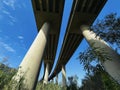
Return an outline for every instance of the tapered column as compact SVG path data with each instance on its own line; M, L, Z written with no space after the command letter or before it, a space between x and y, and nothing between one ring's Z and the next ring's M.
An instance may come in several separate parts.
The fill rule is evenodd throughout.
M62 65L62 81L63 87L66 86L66 72L65 67L66 66Z
M48 83L49 69L49 63L47 61L45 69L45 74L43 83L46 84Z
M24 90L35 90L35 88L39 74L40 68L40 63L41 65L43 55L47 41L47 38L48 32L50 28L50 27L49 23L44 23L38 34L33 43L28 51L19 67L17 74L13 77L12 81L13 81L17 82L13 85L13 88L12 90L17 90L15 89L14 89L16 86L17 85L22 82L23 87L22 85L21 87L26 89ZM29 35L29 30L28 33Z
M103 61L102 64L107 72L108 72L110 76L114 78L119 84L120 82L120 55L116 52L104 41L98 36L96 36L96 34L92 31L89 30L89 26L84 25L80 27L81 30L83 35L84 35L85 38L88 42L92 48L93 49L100 60Z
M58 86L58 73L56 76L56 83Z

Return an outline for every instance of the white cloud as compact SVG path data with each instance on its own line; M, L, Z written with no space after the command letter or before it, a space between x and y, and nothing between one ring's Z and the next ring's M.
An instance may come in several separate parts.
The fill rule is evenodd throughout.
M8 24L12 26L15 24L11 21L8 21Z
M16 22L16 18L11 15L9 15L9 18L11 18L12 22Z
M13 48L6 44L4 44L4 48L9 51L11 52L15 52L15 50Z
M5 9L2 9L1 12L0 16L0 20L2 20L7 17L9 18L7 22L8 24L13 25L17 22L17 19L13 16L12 15L10 12Z
M15 9L15 6L16 0L3 0L3 3L8 6L12 8L13 9Z
M10 12L7 11L3 9L2 12L5 14L10 15Z
M8 51L11 52L15 52L15 51L12 47L7 44L3 42L0 42L0 47L2 47Z
M18 36L18 39L24 39L24 37L22 36Z
M4 9L0 10L2 11L2 13L6 15L10 18L11 22L14 22L12 23L16 22L16 18L13 16L12 16L10 12ZM2 15L1 16L2 18Z

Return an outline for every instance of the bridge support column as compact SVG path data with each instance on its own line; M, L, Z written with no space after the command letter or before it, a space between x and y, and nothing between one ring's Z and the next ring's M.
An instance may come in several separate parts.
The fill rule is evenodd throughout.
M92 31L90 31L89 26L85 25L82 25L80 28L82 32L82 33L87 41L88 41L89 45L91 46L93 50L102 62L101 62L105 69L109 74L109 75L115 79L119 84L120 82L120 55L116 52L103 40L98 36L96 36L96 34Z
M24 58L19 67L17 74L12 78L13 86L13 90L17 90L14 88L18 85L20 84L18 83L23 83L23 86L20 87L27 89L28 90L34 90L36 86L37 80L39 75L40 67L40 63L41 65L43 55L47 41L47 38L48 32L50 28L50 27L49 23L45 22L47 23L44 23L38 34L30 48Z
M43 83L46 84L48 83L49 69L49 63L47 61L45 69L45 74Z
M56 76L56 83L58 86L58 73Z
M66 72L65 67L66 66L62 65L62 81L63 87L66 86Z

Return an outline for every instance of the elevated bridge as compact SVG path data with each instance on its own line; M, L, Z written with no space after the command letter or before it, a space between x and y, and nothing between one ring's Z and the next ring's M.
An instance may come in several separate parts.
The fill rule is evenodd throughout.
M98 15L106 2L106 0L74 0L73 3L72 9L69 20L67 28L63 42L61 51L60 52L60 53L57 63L53 72L49 78L50 81L53 77L54 78L61 70L63 68L61 67L66 65L70 59L70 58L73 54L81 42L83 38L84 38L80 29L80 26L86 24L84 25L88 25L91 26L96 18L97 18Z
M38 29L38 33L40 29L45 22L49 22L50 24L50 29L48 33L48 38L47 42L46 47L43 58L44 62L44 66L45 70L49 69L48 72L47 78L52 69L54 62L57 48L59 37L61 24L63 12L65 0L32 0L34 15L35 15L36 23ZM44 75L45 77L45 72L47 71L44 71ZM46 67L47 65L47 69Z
M16 81L15 82L12 89L15 90L16 85L18 85L21 80L21 78L24 78L22 82L23 82L24 88L28 90L33 90L35 89L41 67L41 63L43 59L44 61L44 68L45 66L44 75L44 83L48 84L47 83L49 78L50 81L52 79L59 74L60 71L62 71L63 79L63 83L65 86L66 80L65 82L66 76L65 65L66 65L77 48L81 42L84 37L88 42L89 44L92 48L105 48L107 53L107 56L111 58L111 60L106 60L105 62L101 62L107 72L117 81L120 83L120 60L119 62L120 57L104 40L100 39L99 35L96 39L96 34L92 31L90 31L90 27L93 23L97 17L107 0L73 0L72 10L71 11L67 28L65 35L60 53L58 59L57 63L53 71L49 77L49 75L52 69L54 62L57 48L60 31L61 24L64 6L65 0L32 0L33 9L35 16L36 23L38 31L38 34L35 39L25 56L20 65L18 71L15 75L12 80ZM99 51L104 57L105 52L101 50L97 51L98 50L93 50L99 55ZM96 44L92 46L92 43Z

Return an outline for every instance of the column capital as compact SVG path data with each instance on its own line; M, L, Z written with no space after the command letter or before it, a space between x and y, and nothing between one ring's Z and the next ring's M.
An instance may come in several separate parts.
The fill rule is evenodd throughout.
M90 26L88 25L81 25L80 28L82 31L85 30L90 30Z
M49 22L45 22L42 27L41 30L43 30L43 32L47 37L48 32L50 29L50 23ZM39 29L39 31L40 31L40 30Z

